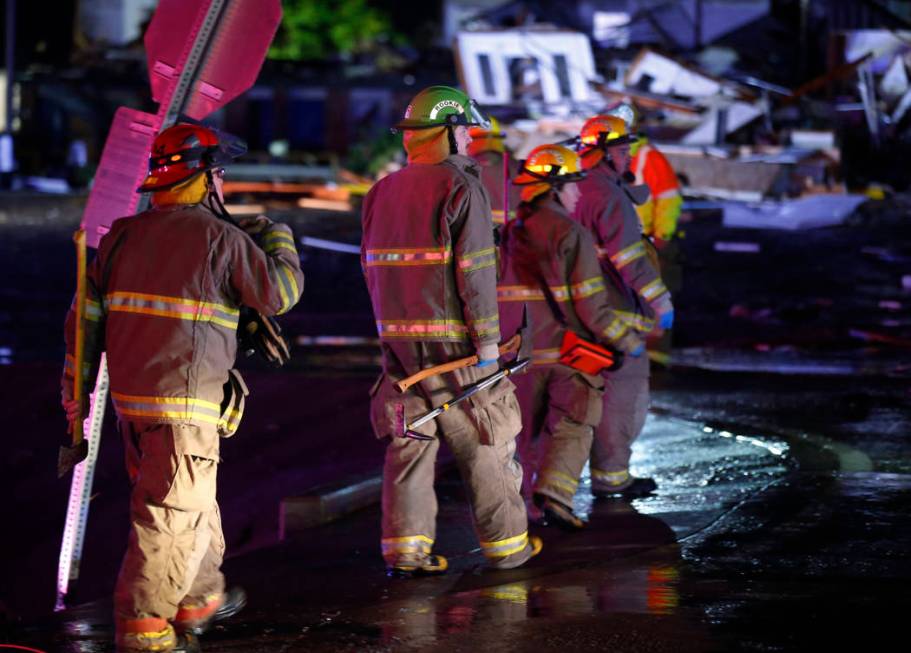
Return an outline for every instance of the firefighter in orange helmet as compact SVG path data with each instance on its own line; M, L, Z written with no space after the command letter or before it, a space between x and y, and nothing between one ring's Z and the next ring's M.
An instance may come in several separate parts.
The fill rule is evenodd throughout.
M630 145L631 164L629 168L634 176L634 183L638 185L646 185L651 193L649 199L635 207L641 220L643 233L652 240L659 252L675 237L683 202L678 179L672 167L665 156L643 135L639 135ZM628 131L635 129L638 117L635 109L631 104L620 103L607 110L606 114L622 118Z
M304 283L291 230L260 215L238 225L227 222L222 201L222 168L246 148L241 142L198 124L181 123L164 130L154 140L148 177L138 191L153 193L151 209L116 221L102 239L87 274L83 370L73 369L75 313L71 308L65 323L67 354L62 383L63 405L71 421L85 411L72 400L75 373L92 380L106 351L111 393L125 449L127 470L132 485L130 507L131 531L114 594L116 647L119 652L168 651L192 645L196 632L240 609L245 601L242 591L226 591L220 568L225 547L216 495L220 438L234 434L241 417L246 386L233 366L237 350L237 329L242 305L268 316L286 312L298 301Z
M623 179L629 165L629 147L636 137L629 133L623 120L618 117L600 114L590 118L583 126L580 136L580 156L589 176L580 184L581 198L573 215L594 236L605 281L612 299L629 326L643 337L655 327L656 321L663 328L669 328L673 321L673 307L670 296L649 254L650 243L643 237L633 201L635 194ZM643 428L647 414L649 391L649 362L646 356L628 359L619 371L606 373L603 417L595 432L591 463L593 494L607 496L617 495L628 496L647 494L655 489L655 482L649 478L636 478L630 474L629 463L632 443Z
M662 279L673 294L682 288L682 271L679 241L683 234L678 228L683 202L678 179L667 158L642 134L629 146L632 157L630 167L635 184L644 185L649 189L649 199L636 206L645 236L649 238L656 248ZM649 339L649 349L652 360L666 365L670 362L672 337L670 328L654 332ZM630 131L634 129L638 121L638 113L631 104L619 103L606 112L610 115L615 115L623 119Z
M573 499L583 467L590 456L593 428L601 422L604 379L593 369L583 370L566 356L566 342L578 338L638 356L644 350L641 339L611 305L591 234L568 216L580 198L578 184L585 177L578 155L566 146L549 144L534 148L513 182L522 189L516 219L505 224L501 242L501 279L497 289L503 323L510 328L517 326L526 305L533 330L532 369L515 379L523 419L518 448L524 471L524 494L533 501L530 512L542 511L546 522L570 529L580 529L584 524L573 512Z

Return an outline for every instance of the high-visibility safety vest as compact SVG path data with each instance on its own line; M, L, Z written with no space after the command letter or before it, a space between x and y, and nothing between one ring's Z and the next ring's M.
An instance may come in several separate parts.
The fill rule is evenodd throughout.
M632 159L630 168L634 175L636 184L646 184L650 191L650 197L645 203L635 208L642 224L643 233L647 236L653 236L663 240L670 240L675 234L683 203L679 182L673 169L665 156L643 137L631 146Z

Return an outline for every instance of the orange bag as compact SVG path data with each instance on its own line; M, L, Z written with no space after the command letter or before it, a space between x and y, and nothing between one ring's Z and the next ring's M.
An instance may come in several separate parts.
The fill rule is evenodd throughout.
M566 329L561 346L559 362L572 368L594 376L604 371L612 371L618 369L622 363L623 357L622 353L582 339L569 329Z

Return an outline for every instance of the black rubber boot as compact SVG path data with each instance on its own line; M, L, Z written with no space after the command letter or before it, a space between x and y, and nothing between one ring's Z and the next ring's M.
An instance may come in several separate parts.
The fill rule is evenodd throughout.
M432 554L421 560L413 562L409 561L401 561L392 566L386 567L386 572L388 576L396 578L408 578L426 576L442 575L448 570L448 562L446 558L440 555Z
M173 650L173 653L200 653L201 649L196 635L192 633L185 633L178 636L178 640L177 644Z
M644 497L653 493L657 488L657 484L652 478L648 477L641 478L635 477L630 477L630 481L614 489L603 486L592 487L592 493L595 498L610 498L631 499Z
M586 523L577 516L575 514L570 507L562 503L544 495L536 494L534 497L534 503L543 511L543 525L554 525L568 531L577 531L585 528Z
M225 620L237 614L246 606L247 598L245 591L239 587L235 587L225 592L224 599L221 605L212 615L209 619L197 625L190 628L187 632L194 635L203 635L214 623Z

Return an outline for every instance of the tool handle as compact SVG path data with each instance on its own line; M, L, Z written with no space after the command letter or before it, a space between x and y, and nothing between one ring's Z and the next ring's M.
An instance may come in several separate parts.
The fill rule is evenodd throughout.
M72 436L73 445L78 445L84 440L82 407L84 394L84 378L83 374L84 362L85 331L86 285L86 261L87 257L86 244L86 231L80 227L74 234L73 239L76 247L77 263L77 282L75 308L74 374L73 397L79 407L77 418L73 421Z
M415 384L427 378L471 366L479 362L477 355L474 355L421 370L410 376L395 383L394 386L399 393L403 393L409 388ZM518 350L521 343L521 337L518 333L498 347L501 355L514 352Z
M489 387L501 379L522 370L530 363L530 359L521 359L513 362L492 375L471 386L462 393L451 400L419 417L405 428L406 435L413 429L415 429L477 393Z

